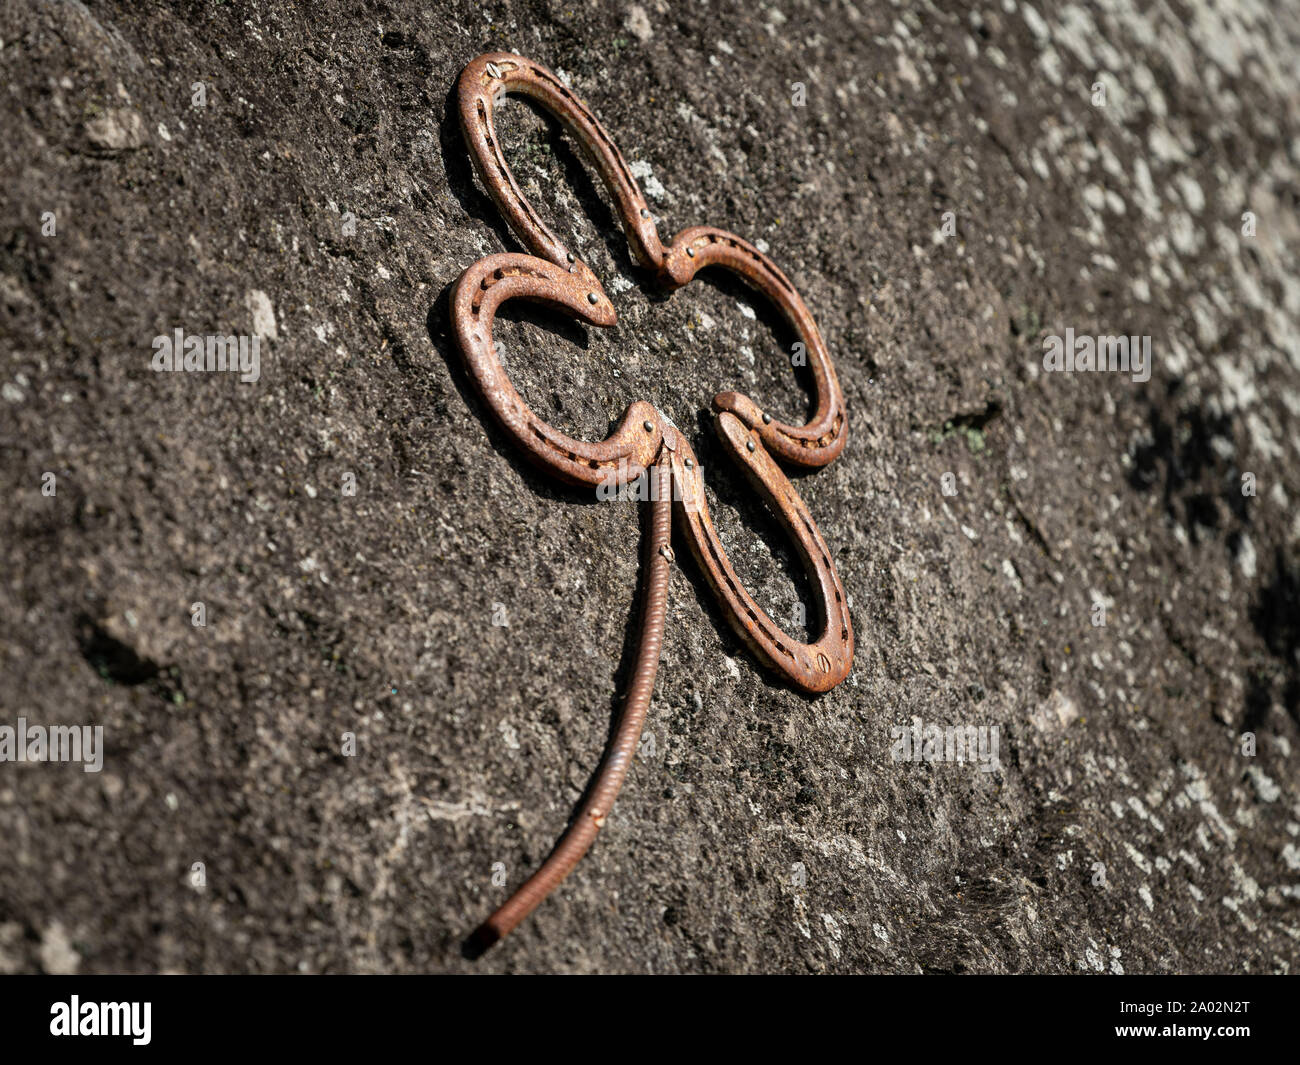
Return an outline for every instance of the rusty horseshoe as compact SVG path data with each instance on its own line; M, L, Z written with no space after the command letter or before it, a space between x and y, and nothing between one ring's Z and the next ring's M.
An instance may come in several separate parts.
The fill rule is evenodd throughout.
M518 55L496 52L475 58L461 71L457 92L460 123L479 179L529 254L496 254L480 259L464 271L451 292L453 330L475 386L499 423L535 464L571 484L598 486L625 485L648 474L653 511L645 549L637 661L616 730L582 805L547 860L477 931L471 942L481 950L509 933L557 886L590 847L609 814L635 752L652 693L662 639L669 570L673 561L671 515L675 501L681 530L732 627L757 658L801 691L824 692L841 682L850 670L855 645L847 603L830 553L811 514L776 459L802 467L822 467L839 455L848 435L843 399L829 354L815 322L791 281L761 251L732 233L706 226L686 228L664 247L649 208L621 153L594 115L550 70ZM591 444L562 434L536 415L516 392L495 351L492 334L495 312L511 298L546 303L596 327L615 324L617 312L593 271L556 238L521 192L502 151L493 120L496 101L510 93L528 96L557 118L580 145L613 197L635 260L667 291L683 287L705 266L727 267L775 305L805 346L817 403L810 421L800 427L779 422L743 393L723 392L713 398L717 429L723 443L794 541L818 598L823 629L817 641L805 644L788 637L750 596L730 563L709 514L700 468L686 438L651 403L634 401L606 440Z

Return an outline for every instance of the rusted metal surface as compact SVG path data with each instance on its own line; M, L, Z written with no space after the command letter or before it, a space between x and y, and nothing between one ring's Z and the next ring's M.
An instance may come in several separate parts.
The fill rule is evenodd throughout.
M702 226L685 229L667 246L661 244L652 214L617 146L586 106L547 68L517 55L496 52L473 59L459 75L458 102L462 129L480 180L530 254L497 254L478 260L463 273L452 292L452 326L474 383L495 417L534 463L570 484L624 486L651 471L653 518L645 555L638 659L618 727L579 813L542 867L478 930L478 945L490 945L519 924L565 876L590 846L609 813L635 751L652 692L662 637L669 570L673 560L670 514L675 505L681 530L733 628L759 660L804 692L824 692L842 681L851 667L854 643L847 603L829 552L814 520L776 459L802 467L822 467L841 453L847 437L847 418L832 361L811 314L788 278L755 246L723 230ZM687 440L651 403L635 401L606 440L591 444L560 433L535 414L517 393L497 356L491 333L496 310L509 299L531 300L561 307L591 325L607 327L616 323L616 311L594 272L557 239L521 192L502 151L494 126L494 104L506 93L526 95L553 114L576 139L612 194L634 257L667 290L681 288L707 265L728 268L776 305L805 346L817 403L810 422L800 427L781 423L744 394L723 391L712 399L719 436L796 545L816 594L824 627L818 640L807 644L791 639L752 599L732 567L710 517L699 465Z

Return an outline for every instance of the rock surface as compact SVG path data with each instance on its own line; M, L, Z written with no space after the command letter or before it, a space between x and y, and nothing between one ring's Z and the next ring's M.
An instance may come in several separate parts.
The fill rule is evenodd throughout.
M0 971L508 971L1287 972L1300 961L1300 518L1300 181L1300 17L1263 0L1169 5L796 3L288 2L153 5L5 0L0 27L0 386L0 720L103 726L105 766L0 764ZM835 555L859 636L852 677L817 700L779 687L732 636L688 561L673 574L661 672L641 754L596 848L519 932L477 962L461 957L461 940L549 851L598 760L625 673L638 567L638 510L563 488L526 465L475 398L447 333L446 289L477 257L516 245L473 177L448 98L461 65L487 50L517 50L558 71L604 122L634 169L667 236L690 224L716 224L761 244L796 282L829 342L848 401L852 436L839 461L796 482ZM526 309L501 324L506 360L525 399L561 430L596 440L632 399L649 399L693 436L728 548L756 598L793 633L805 578L702 418L714 392L736 388L795 421L808 401L768 310L724 277L660 298L631 263L604 194L555 125L520 103L502 108L502 137L520 183L614 295L621 322L606 332ZM1043 341L1066 332L1151 336L1153 375L1045 372ZM260 374L153 372L154 338L259 334ZM894 760L897 728L913 723L997 728L997 766Z

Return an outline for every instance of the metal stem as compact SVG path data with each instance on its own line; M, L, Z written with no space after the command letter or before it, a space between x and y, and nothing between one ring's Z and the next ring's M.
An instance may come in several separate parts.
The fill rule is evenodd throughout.
M470 941L479 952L510 933L558 886L591 847L609 815L635 755L651 699L661 651L671 554L660 549L669 546L671 534L671 472L667 461L661 461L652 468L653 481L651 526L644 550L643 590L640 614L641 629L636 664L618 725L596 773L594 784L575 817L546 861L476 932Z

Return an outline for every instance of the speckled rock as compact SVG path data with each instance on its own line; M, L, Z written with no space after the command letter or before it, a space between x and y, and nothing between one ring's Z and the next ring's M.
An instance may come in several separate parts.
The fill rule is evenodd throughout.
M0 6L0 471L0 720L103 726L105 766L0 764L0 969L7 971L299 971L1290 972L1300 957L1300 516L1300 85L1300 17L1265 0L1177 4L772 3L278 2L187 5L9 1ZM489 49L526 53L562 75L615 136L668 235L692 223L723 226L767 249L801 289L835 355L852 427L843 456L797 483L834 553L860 638L853 674L835 692L810 700L776 684L733 637L689 562L672 575L667 633L645 744L601 840L571 878L514 936L475 962L459 944L549 850L596 765L629 663L640 523L636 508L564 488L526 465L475 398L447 333L447 288L475 258L516 245L473 177L447 96L463 63ZM724 276L662 299L632 264L603 192L554 124L520 103L502 108L502 141L528 195L605 281L622 317L608 332L512 306L497 335L522 396L561 430L596 439L634 398L653 401L693 438L728 550L757 599L793 633L808 587L788 547L719 448L703 415L714 392L737 388L794 420L809 402L770 312ZM1151 337L1151 375L1047 372L1044 345L1063 334ZM155 354L179 328L185 336L258 336L258 372L154 372ZM926 726L983 728L997 759L926 760Z

